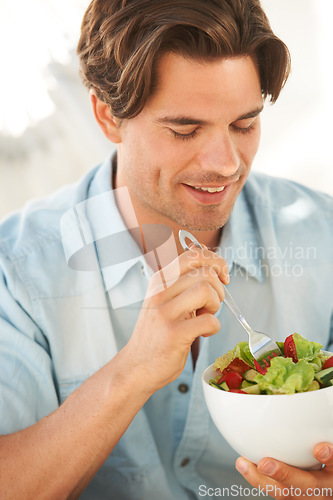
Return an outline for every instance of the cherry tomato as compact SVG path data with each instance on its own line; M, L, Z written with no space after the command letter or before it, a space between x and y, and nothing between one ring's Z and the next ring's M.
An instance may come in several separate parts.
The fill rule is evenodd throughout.
M229 371L225 376L225 381L228 386L229 389L238 389L240 386L242 382L243 378L241 374L233 371Z
M333 367L333 356L331 356L331 357L327 359L322 368L323 369L325 369Z
M284 353L286 357L291 357L294 363L297 363L298 361L297 352L295 344L292 334L285 339L284 346Z

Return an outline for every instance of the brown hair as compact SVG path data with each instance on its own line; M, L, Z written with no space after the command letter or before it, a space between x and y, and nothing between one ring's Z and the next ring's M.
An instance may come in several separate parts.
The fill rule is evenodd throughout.
M89 88L95 89L98 98L108 104L113 115L121 119L131 118L139 114L155 87L155 74L156 64L162 55L168 52L174 52L183 56L203 60L248 55L254 57L258 63L263 97L275 102L288 77L290 70L290 56L287 47L273 32L259 0L92 0L83 18L77 52L80 59L80 71L84 84Z

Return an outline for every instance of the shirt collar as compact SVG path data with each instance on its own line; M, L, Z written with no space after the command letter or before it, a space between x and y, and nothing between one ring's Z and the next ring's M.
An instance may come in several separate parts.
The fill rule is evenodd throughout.
M103 225L108 228L109 235L112 226L112 235L123 235L118 240L121 244L120 251L122 255L121 261L110 265L101 265L105 286L107 290L115 287L132 267L140 263L141 268L145 270L147 276L154 274L147 264L138 245L133 238L120 214L114 195L112 180L112 169L116 169L116 156L112 155L98 170L89 187L88 196L99 200L104 209L97 210L99 219L99 227L101 219L105 221ZM233 267L243 269L247 274L261 282L265 281L262 269L262 261L259 231L247 199L247 189L246 184L237 199L228 222L223 229L218 252L225 258L230 272ZM100 264L105 260L105 247L102 235L95 241ZM133 209L130 219L132 228L139 226ZM116 252L115 261L119 261L119 252ZM96 227L96 220L92 224ZM131 205L129 197L129 210Z
M264 282L264 275L262 271L262 256L261 254L262 246L258 227L256 223L256 219L253 215L253 209L249 205L247 197L247 187L245 186L237 199L228 222L223 229L219 247L222 256L226 261L230 272L233 267L242 269L250 276L256 279L260 282Z
M89 202L87 205L87 216L93 228L95 241L96 250L104 282L105 289L109 290L119 284L129 270L140 262L141 269L144 269L147 275L151 275L152 271L147 264L139 247L128 229L129 228L135 231L139 231L139 226L130 198L128 191L124 188L123 196L128 198L128 203L126 203L128 218L126 225L119 211L114 194L114 189L112 181L113 177L112 172L116 167L116 155L113 154L100 166L91 182L88 192Z

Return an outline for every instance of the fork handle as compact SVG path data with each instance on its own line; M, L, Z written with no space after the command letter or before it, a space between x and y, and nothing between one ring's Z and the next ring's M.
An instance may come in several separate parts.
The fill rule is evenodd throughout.
M241 313L239 309L231 295L225 285L224 286L223 284L225 297L224 298L224 302L230 311L248 333L252 330L251 328Z

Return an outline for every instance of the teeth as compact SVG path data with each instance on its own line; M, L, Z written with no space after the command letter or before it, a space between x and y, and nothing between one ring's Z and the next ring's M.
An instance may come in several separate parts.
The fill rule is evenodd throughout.
M195 189L198 190L211 193L220 192L224 190L225 186L217 187L196 187L194 186Z

